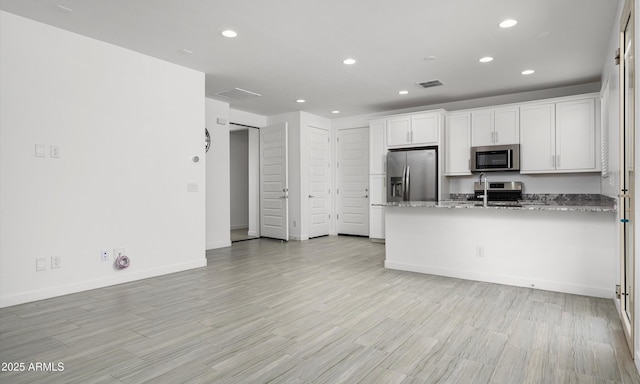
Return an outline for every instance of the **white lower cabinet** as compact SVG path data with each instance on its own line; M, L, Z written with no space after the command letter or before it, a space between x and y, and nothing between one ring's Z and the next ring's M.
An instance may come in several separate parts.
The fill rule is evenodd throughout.
M382 174L383 175L370 175L369 183L370 187L370 197L369 232L369 237L376 239L384 239L385 229L385 220L384 213L385 207L374 205L375 204L384 204L386 201L386 175Z
M385 239L385 207L371 207L370 212L370 239Z

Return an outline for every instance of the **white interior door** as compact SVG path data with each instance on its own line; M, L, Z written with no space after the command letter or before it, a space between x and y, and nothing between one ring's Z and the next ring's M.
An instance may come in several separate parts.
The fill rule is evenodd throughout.
M309 136L308 155L310 167L310 173L308 191L309 191L308 200L310 223L308 233L310 237L316 237L328 235L330 230L330 180L330 140L329 131L314 127L309 127Z
M369 132L368 127L364 127L337 131L337 208L336 229L339 234L345 234L365 236L369 236Z
M260 128L260 210L261 236L279 239L288 241L289 237L288 218L288 136L287 123L283 123Z

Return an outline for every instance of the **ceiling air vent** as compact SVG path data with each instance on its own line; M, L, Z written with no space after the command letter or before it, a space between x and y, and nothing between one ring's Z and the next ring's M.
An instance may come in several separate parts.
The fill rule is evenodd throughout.
M443 85L443 83L439 80L431 80L429 81L428 81L417 83L417 85L422 86L420 87L427 88L434 87Z
M263 95L257 93L246 90L239 88L234 88L232 89L226 90L215 93L215 95L237 100L243 100L254 97L259 97Z

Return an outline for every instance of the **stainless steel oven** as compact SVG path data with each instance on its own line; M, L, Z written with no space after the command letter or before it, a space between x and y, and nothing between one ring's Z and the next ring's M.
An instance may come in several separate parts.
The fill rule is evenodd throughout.
M477 172L500 171L518 171L520 168L520 157L519 144L514 144L512 145L504 145L477 147L471 147L471 172Z

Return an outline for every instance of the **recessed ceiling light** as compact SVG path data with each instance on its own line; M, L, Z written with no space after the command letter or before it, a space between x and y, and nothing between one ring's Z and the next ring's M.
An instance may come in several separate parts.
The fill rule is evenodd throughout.
M304 103L307 101L304 99L297 99L296 102L299 103Z
M423 59L426 61L431 61L436 60L436 56L431 55L426 57Z
M483 63L487 63L493 61L494 59L493 57L487 56L485 57L483 57L479 59L479 62Z
M236 32L232 30L225 30L220 33L225 37L232 38L233 38L237 36L237 32Z
M535 71L531 69L527 69L529 70L525 70L520 73L523 75L530 75L534 73L535 73Z
M517 24L517 20L511 19L507 19L503 21L499 24L500 29L501 28L510 28L516 25Z
M195 53L191 50L185 48L181 50L181 53L186 54L191 54Z
M348 58L344 60L343 59L343 63L347 65L352 65L356 63L356 60L352 58Z
M405 95L409 93L407 90L402 90L398 92L398 94L403 95Z
M338 110L334 110L330 112L333 114L338 114L341 112Z

